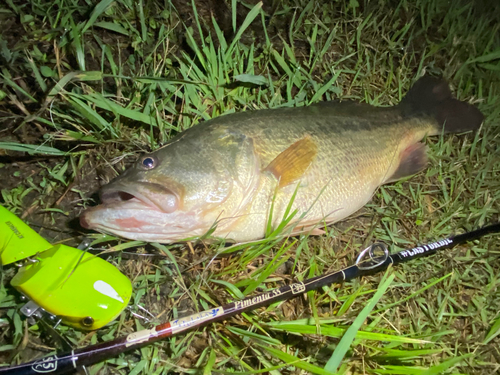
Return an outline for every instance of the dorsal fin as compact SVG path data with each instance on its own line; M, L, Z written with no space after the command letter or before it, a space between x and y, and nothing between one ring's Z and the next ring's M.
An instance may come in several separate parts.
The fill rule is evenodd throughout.
M279 182L279 186L282 187L287 185L299 179L305 172L316 156L317 154L317 146L310 136L306 136L290 146L276 157L265 169L274 175Z

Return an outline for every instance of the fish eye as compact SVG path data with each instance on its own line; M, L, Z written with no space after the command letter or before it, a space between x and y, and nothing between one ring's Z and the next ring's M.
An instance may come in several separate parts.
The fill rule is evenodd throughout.
M94 319L92 317L88 316L81 319L80 323L85 327L91 327L93 325L94 321Z
M147 169L152 169L157 165L155 157L147 156L143 158L140 163L142 168Z

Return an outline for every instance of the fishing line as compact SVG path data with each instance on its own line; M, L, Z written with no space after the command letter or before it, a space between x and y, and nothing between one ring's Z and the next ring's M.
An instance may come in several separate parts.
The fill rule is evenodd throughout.
M198 328L205 326L213 322L223 320L238 314L275 303L297 297L312 290L315 290L334 283L339 283L385 270L392 264L394 265L434 254L438 251L448 249L460 244L478 239L488 234L500 233L500 222L482 228L391 254L386 246L381 243L375 243L360 253L355 264L339 271L322 275L275 289L224 305L206 310L202 312L161 324L149 329L134 332L128 335L117 338L113 340L50 356L34 361L11 367L0 367L0 374L9 375L31 375L52 373L63 374L71 373L84 366L91 365L116 356L124 352L140 348L154 342Z

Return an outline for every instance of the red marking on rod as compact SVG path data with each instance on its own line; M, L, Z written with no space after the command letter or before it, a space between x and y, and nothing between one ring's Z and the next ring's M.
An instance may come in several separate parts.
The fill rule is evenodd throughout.
M172 336L172 333L171 326L170 322L166 322L166 323L156 326L155 329L158 335L157 337L160 338L164 338Z

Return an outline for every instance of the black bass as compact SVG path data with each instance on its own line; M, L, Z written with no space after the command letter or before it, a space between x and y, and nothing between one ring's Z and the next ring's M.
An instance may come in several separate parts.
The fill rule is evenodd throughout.
M202 123L183 132L159 150L140 158L135 165L101 190L102 204L84 211L80 221L83 227L136 240L169 243L202 236L211 230L213 236L237 242L263 238L269 223L275 228L281 222L288 206L298 211L288 225L289 233L300 233L344 219L366 204L380 185L417 173L425 167L427 162L425 147L420 141L427 136L476 130L484 118L475 107L452 98L446 81L424 76L418 81L399 105L386 108L351 102L325 102L305 107L272 109L237 113L219 117Z

